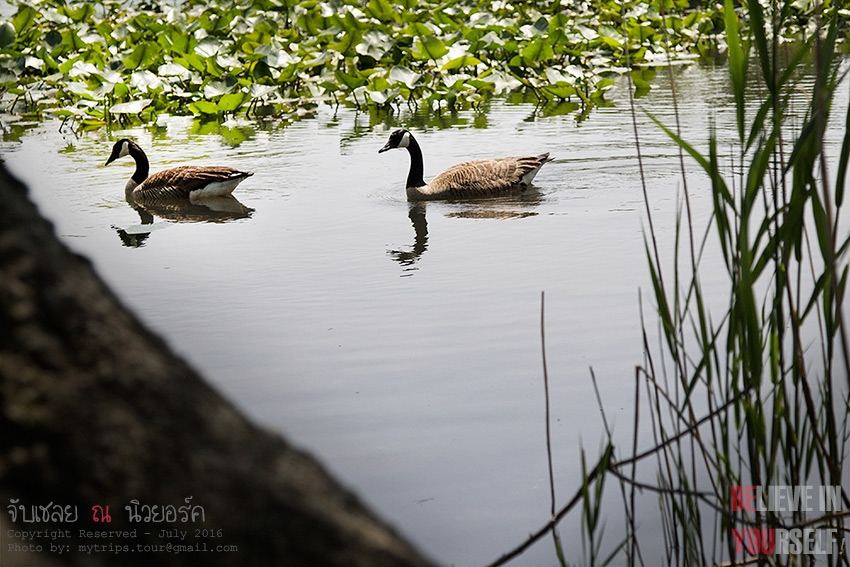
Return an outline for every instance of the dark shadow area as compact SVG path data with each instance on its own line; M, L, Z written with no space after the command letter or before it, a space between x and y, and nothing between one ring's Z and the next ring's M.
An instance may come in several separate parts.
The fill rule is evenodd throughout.
M161 339L149 331L108 289L86 260L66 249L29 199L25 188L0 168L0 372L0 498L4 503L0 565L230 566L361 565L425 565L429 562L334 479L315 459L280 437L254 425L211 387ZM21 530L53 533L24 540ZM70 546L64 555L51 551L50 544ZM42 553L22 547L27 544L41 545ZM94 552L81 546L104 545ZM194 546L177 552L177 545Z

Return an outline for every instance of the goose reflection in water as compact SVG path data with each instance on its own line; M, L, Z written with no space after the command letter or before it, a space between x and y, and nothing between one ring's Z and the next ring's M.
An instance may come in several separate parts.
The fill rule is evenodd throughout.
M544 201L544 195L533 187L522 193L502 198L458 201L445 201L445 205L461 209L444 213L447 218L481 219L496 219L505 220L526 218L535 216L539 213L529 209L537 207ZM428 247L428 226L426 218L427 202L414 202L409 204L408 216L414 228L414 242L412 246L387 251L388 255L402 266L404 272L403 276L411 276L418 268L417 263Z
M453 211L446 214L447 217L454 218L481 219L501 219L501 220L526 218L538 215L537 211L530 210L542 204L545 195L533 187L520 193L499 198L473 201L450 201L448 202L457 205L460 210Z
M117 233L123 245L129 247L142 247L153 231L168 226L173 223L222 223L251 217L254 210L244 205L237 199L231 195L223 197L205 199L194 203L186 199L178 200L165 200L154 203L139 204L129 197L127 203L139 216L141 224L125 228L113 226ZM167 222L156 222L157 217Z
M392 259L398 262L403 268L406 273L417 269L415 265L423 253L427 250L428 242L428 230L426 216L426 210L427 204L423 202L417 202L409 205L409 209L408 216L413 226L415 237L413 245L407 250L389 250L388 253Z

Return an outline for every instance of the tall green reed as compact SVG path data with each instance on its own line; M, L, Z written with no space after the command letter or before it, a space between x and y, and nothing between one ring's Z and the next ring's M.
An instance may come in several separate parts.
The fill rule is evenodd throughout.
M676 216L672 268L663 262L647 191L643 191L647 214L646 255L659 330L657 342L643 325L644 360L636 369L633 444L624 449L615 445L602 410L608 440L594 467L589 467L582 452L583 482L571 499L521 545L501 557L494 565L507 563L548 533L565 515L582 504L584 557L598 558L602 487L608 474L619 482L625 513L626 542L613 548L617 563L645 565L641 545L662 549L667 564L710 565L814 565L813 555L748 555L738 548L734 528L834 528L846 534L850 512L850 471L844 472L850 440L850 359L844 311L850 229L841 219L850 151L850 106L846 111L843 140L838 156L826 156L825 143L833 98L845 74L835 48L839 41L838 6L824 2L813 10L819 32L793 46L780 43L781 32L791 26L792 1L746 1L741 8L749 24L743 26L732 0L726 0L723 8L729 72L734 99L736 143L730 152L720 148L713 123L705 152L681 137L677 104L675 128L649 116L681 151L692 159L710 184L711 214L708 226L697 226L686 194L687 215ZM798 509L789 514L733 509L731 496L736 486L811 485L839 487L840 509L817 514ZM638 526L649 508L635 493L652 493L658 501L663 542L642 540ZM721 301L705 292L705 249L719 249L725 290ZM790 92L807 87L810 98L800 124L792 124L788 113ZM847 551L819 557L820 565L850 565ZM634 103L630 95L641 181L646 184ZM646 450L638 450L639 428L648 427L655 445ZM812 66L814 82L801 84L799 71L804 62ZM685 192L689 174L682 160L681 171Z

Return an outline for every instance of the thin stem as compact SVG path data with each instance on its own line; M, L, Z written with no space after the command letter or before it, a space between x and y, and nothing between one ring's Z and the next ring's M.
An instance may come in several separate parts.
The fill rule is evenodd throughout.
M544 382L545 404L545 421L546 443L550 495L550 516L554 517L556 506L551 439L550 402L548 370L546 355L545 330L545 292L541 291L540 323L541 351ZM559 562L562 567L566 567L566 562L557 529L553 524L551 531L557 555Z

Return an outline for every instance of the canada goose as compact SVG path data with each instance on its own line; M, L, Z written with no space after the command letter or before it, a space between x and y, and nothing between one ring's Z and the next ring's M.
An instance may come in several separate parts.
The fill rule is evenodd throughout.
M149 164L146 154L136 143L128 139L121 139L115 143L106 165L121 157L129 155L135 160L136 168L134 173L125 188L126 195L138 203L146 203L188 198L192 201L214 197L220 197L230 195L237 185L254 173L240 171L229 167L219 166L180 166L161 171L149 176Z
M464 162L451 167L435 177L427 184L423 179L423 162L421 149L410 131L402 129L392 132L385 146L380 149L378 154L393 149L406 148L410 155L411 163L406 186L408 200L420 200L499 196L528 187L539 170L545 163L552 160L547 153L534 156L510 157Z

